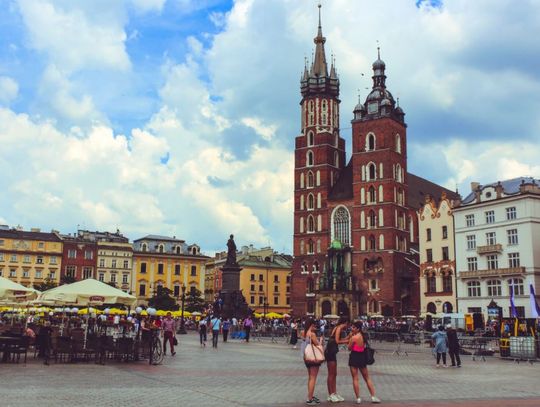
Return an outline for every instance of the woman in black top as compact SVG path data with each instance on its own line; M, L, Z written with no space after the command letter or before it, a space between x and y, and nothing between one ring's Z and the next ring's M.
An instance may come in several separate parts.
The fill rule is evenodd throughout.
M338 321L337 325L332 331L325 350L325 358L327 363L328 373L327 379L328 397L328 401L333 402L337 402L344 401L344 398L337 393L336 385L337 377L337 354L339 351L339 344L344 344L349 342L349 336L341 340L341 335L344 330L346 330L350 322L348 317L342 317Z

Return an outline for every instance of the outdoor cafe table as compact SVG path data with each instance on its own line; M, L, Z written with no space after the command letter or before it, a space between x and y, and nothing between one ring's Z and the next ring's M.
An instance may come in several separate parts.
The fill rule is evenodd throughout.
M3 352L2 362L7 362L9 358L9 352L4 350L4 348L8 348L10 345L14 345L20 342L21 338L20 336L0 336L0 348Z

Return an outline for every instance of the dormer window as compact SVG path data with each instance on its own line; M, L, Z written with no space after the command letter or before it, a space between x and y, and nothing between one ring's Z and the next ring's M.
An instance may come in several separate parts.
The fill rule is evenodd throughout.
M142 243L141 248L141 249L143 252L147 252L148 251L148 247L146 243Z
M164 248L163 244L160 244L158 247L158 252L160 253L164 253Z
M378 102L372 102L368 104L368 114L374 114L378 112Z

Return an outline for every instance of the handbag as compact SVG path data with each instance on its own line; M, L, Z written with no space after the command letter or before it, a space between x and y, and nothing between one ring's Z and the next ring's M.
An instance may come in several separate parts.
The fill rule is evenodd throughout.
M174 346L177 346L178 345L178 341L176 337L175 338L174 336L173 341Z
M370 344L366 344L365 348L366 356L366 364L369 365L373 365L375 362L374 353L375 355L375 350L368 345Z
M322 346L323 345L314 345L310 343L305 347L304 352L304 361L308 363L315 363L320 364L324 362L325 361L324 350Z

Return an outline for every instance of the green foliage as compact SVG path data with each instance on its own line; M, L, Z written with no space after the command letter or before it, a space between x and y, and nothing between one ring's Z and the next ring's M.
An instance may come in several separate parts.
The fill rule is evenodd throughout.
M190 291L186 294L185 301L185 310L189 312L203 312L207 305L206 301L202 297L201 290L196 289L192 291Z
M46 278L44 282L38 284L34 284L34 288L42 292L57 287L57 283L49 278Z
M164 287L158 286L157 291L153 297L148 302L149 306L159 310L171 311L175 311L179 309L179 305L177 304L176 300L172 295L172 291Z
M66 284L70 284L75 282L78 281L75 277L70 276L66 275L63 275L61 278L60 285Z

